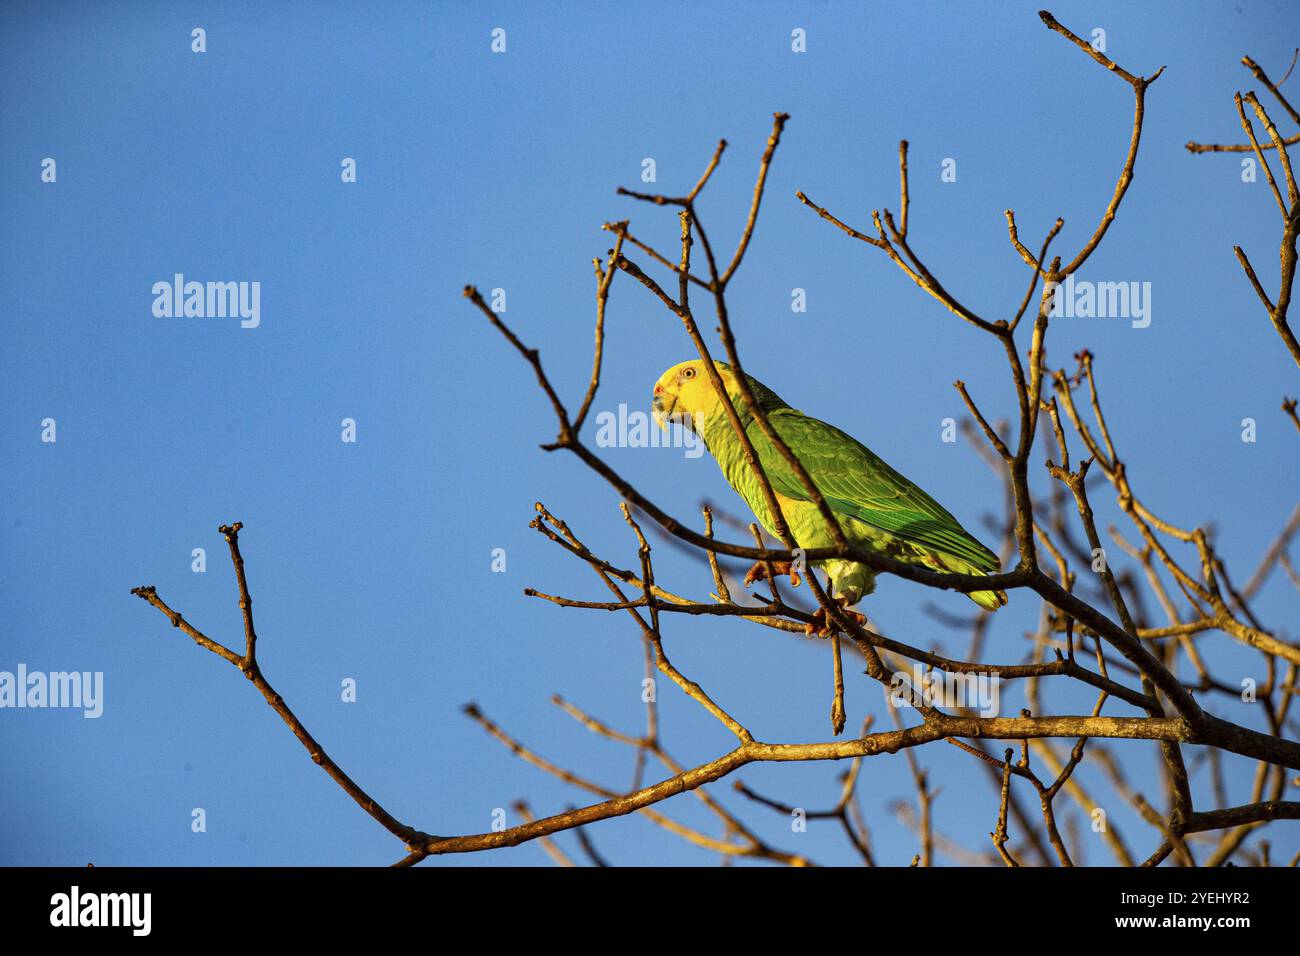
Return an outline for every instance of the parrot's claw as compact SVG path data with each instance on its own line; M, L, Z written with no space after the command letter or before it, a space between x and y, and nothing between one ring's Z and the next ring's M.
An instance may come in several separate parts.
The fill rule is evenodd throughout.
M834 631L833 623L828 621L825 609L819 607L813 614L814 621L805 625L805 634L809 636L830 637ZM860 626L864 626L868 622L867 616L849 609L843 600L836 601L842 616Z
M793 563L786 561L775 561L770 563L772 570L776 576L788 576L792 587L798 587L801 582L798 570L794 568ZM744 579L744 587L751 587L754 583L768 579L768 568L769 562L757 561L749 570Z

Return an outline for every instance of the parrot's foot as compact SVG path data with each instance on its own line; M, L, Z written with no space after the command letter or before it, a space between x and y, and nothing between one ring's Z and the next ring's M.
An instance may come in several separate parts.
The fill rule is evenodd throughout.
M809 636L816 635L823 638L831 636L834 631L833 623L828 620L825 610L820 607L813 614L814 621L805 625L805 634ZM868 618L862 614L849 609L845 600L841 599L836 601L842 616L860 626L866 625Z
M770 563L773 573L777 576L788 576L792 587L798 587L801 581L798 570L794 567L792 562L784 561L775 561ZM768 562L758 561L750 568L744 579L744 587L751 587L754 583L768 579Z

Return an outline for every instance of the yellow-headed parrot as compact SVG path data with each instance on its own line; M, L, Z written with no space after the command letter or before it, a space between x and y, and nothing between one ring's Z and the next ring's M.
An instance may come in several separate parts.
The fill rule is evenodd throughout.
M997 573L1001 567L997 556L963 528L956 518L916 485L851 436L833 426L794 409L763 384L749 376L752 393L774 429L803 465L829 507L834 511L849 543L866 550L937 570L969 574ZM675 365L661 376L653 390L654 417L662 428L672 421L696 431L717 461L728 482L742 497L764 528L773 533L774 526L757 478L743 456L743 449L700 359ZM746 412L734 372L723 362L715 364L764 469L798 546L802 549L833 547L835 542L797 474ZM831 596L847 609L875 590L875 572L861 563L834 559L815 563L828 574ZM996 610L1008 601L1004 591L981 590L966 595L984 609ZM750 573L745 584L766 576L760 563ZM791 573L788 565L776 568L779 574Z

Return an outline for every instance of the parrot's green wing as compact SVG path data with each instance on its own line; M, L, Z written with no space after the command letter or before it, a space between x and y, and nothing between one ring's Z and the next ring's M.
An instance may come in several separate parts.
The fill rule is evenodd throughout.
M959 521L920 488L891 467L855 439L835 427L788 407L774 409L768 416L770 424L800 460L831 509L840 514L850 516L908 542L962 560L983 571L1000 571L999 558L961 527ZM806 501L810 498L799 476L763 433L755 421L746 429L775 491L787 497Z

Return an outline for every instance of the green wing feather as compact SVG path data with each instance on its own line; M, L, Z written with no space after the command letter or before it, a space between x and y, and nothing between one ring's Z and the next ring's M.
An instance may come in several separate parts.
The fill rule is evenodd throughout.
M849 435L831 425L787 407L772 409L768 414L770 424L800 460L830 508L837 513L850 516L908 542L970 563L982 571L997 571L1001 569L997 556L967 532L958 520L921 489ZM787 497L806 501L810 498L798 475L762 432L757 423L751 422L747 430L774 490Z

